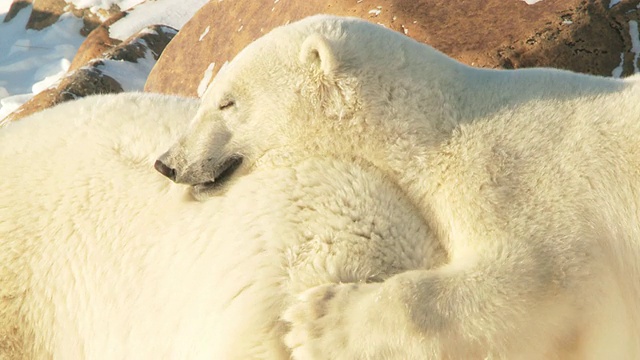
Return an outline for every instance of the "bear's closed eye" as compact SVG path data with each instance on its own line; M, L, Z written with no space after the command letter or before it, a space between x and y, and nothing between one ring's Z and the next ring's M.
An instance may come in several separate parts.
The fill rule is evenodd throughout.
M235 105L235 101L232 99L226 99L221 102L219 106L219 110L223 110L231 107Z

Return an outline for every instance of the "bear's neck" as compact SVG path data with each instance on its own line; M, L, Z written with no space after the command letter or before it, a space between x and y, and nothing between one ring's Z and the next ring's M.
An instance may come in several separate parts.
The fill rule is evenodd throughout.
M365 96L375 97L375 91L379 91L379 95L393 99L380 98L374 99L378 102L391 101L396 108L405 107L413 118L417 114L423 114L426 121L440 129L450 129L460 124L487 118L500 111L506 111L524 103L545 100L560 100L618 92L626 88L630 84L615 78L597 77L563 70L544 68L509 70L500 70L476 68L458 62L430 48L420 46L406 50L414 53L405 56L412 60L397 65L389 64L390 69L382 75L383 79L378 84L374 81L372 89ZM372 74L367 80L376 79Z
M456 120L460 123L466 123L490 118L495 114L502 111L506 111L523 104L531 102L550 100L567 100L573 98L619 92L625 89L630 83L617 79L593 76L555 69L539 68L512 70L498 70L474 68L459 63L455 65L457 70L450 76L456 80L448 82L447 98L453 99L449 106L458 110ZM587 82L591 86L584 86Z

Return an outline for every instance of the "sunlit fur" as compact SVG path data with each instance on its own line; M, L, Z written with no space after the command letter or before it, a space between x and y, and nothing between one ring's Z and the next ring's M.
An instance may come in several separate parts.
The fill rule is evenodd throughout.
M423 268L399 274L383 282L367 284L329 284L306 292L283 315L292 327L286 340L296 359L420 358L426 359L640 359L640 146L640 78L620 80L576 74L552 69L505 71L476 69L458 63L431 48L385 28L361 20L318 16L277 29L247 47L212 83L189 129L164 156L190 185L206 179L207 170L231 154L242 154L246 159L237 179L261 164L311 156L370 163L403 190L448 254L448 264L436 269ZM228 97L236 100L233 108L218 109ZM204 201L213 194L200 193L196 197Z
M298 293L322 284L381 281L410 269L440 266L445 260L444 250L437 241L425 242L430 235L428 226L404 194L377 169L365 161L350 162L310 155L301 160L256 163L219 194L202 203L194 201L184 186L173 184L153 169L154 158L183 131L198 107L198 101L147 94L125 94L90 97L49 109L0 129L0 164L6 173L0 196L0 359L289 359L290 353L282 341L289 327L279 318Z

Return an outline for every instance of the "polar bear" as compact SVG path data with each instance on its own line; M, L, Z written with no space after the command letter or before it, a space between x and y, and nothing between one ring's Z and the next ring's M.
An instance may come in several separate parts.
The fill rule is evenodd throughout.
M156 168L175 182L190 185L192 194L201 201L216 195L264 161L286 161L310 154L327 158L370 163L408 196L448 255L444 266L409 270L375 283L328 283L303 292L282 315L291 327L285 341L297 359L640 359L640 91L640 77L618 80L549 69L504 71L471 68L402 35L362 20L319 15L276 29L249 45L213 80L189 129L156 163Z
M0 128L0 164L7 174L0 195L0 359L287 359L291 356L282 339L288 329L280 314L295 301L295 294L326 283L379 282L409 269L436 268L446 261L444 250L437 241L426 243L430 228L400 190L368 163L316 157L312 154L294 161L263 162L239 178L207 202L195 202L182 186L174 185L152 169L153 162L163 148L185 130L200 103L194 100L147 94L123 94L90 97L57 106Z

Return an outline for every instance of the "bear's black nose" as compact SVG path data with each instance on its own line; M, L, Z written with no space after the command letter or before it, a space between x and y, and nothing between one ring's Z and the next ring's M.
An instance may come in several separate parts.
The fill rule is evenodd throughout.
M176 178L176 170L166 165L160 160L156 160L155 165L154 163L154 168L163 175L175 182Z

